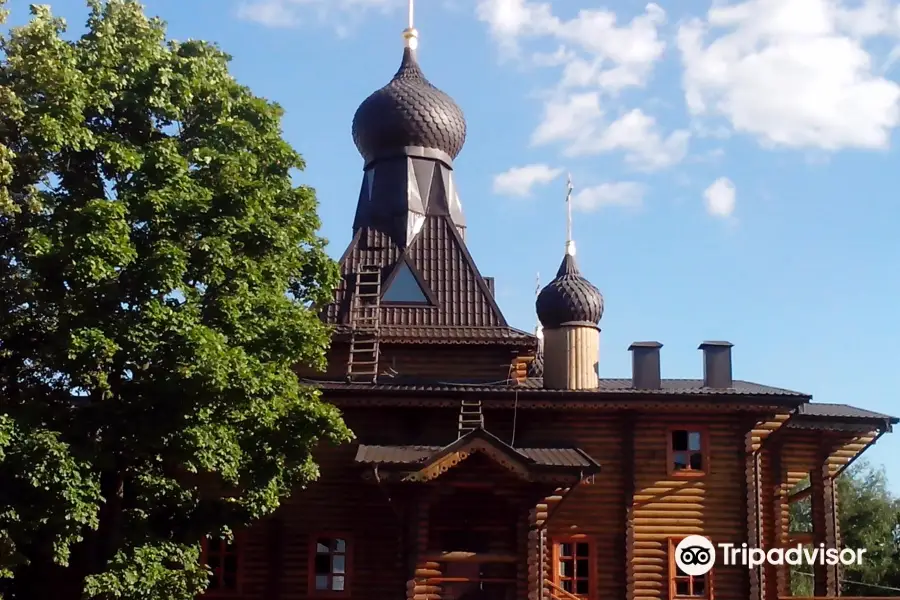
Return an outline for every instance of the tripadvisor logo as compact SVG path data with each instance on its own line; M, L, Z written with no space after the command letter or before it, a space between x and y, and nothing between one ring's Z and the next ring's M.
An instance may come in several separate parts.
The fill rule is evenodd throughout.
M804 547L800 544L790 548L777 548L766 550L748 547L746 543L739 545L721 542L718 546L722 566L743 565L751 569L764 564L779 565L852 565L859 565L866 550L825 548L824 544L820 544L816 547ZM675 548L675 561L677 566L686 576L701 576L712 570L717 558L717 550L711 541L704 536L692 535L683 539Z

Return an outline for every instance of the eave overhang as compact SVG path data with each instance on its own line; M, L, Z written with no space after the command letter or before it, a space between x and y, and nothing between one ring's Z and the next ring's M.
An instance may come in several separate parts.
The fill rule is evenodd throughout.
M374 475L381 481L396 481L409 483L433 481L473 456L480 454L507 470L524 482L578 483L601 472L601 465L580 448L515 448L483 429L475 429L447 446L378 446L360 445L354 462L372 467Z

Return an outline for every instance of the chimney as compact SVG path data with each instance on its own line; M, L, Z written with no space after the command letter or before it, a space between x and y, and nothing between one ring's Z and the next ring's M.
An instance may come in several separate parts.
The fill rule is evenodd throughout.
M661 389L660 350L662 344L655 341L633 342L629 348L632 353L633 364L632 379L632 385L634 389L655 390Z
M705 341L698 348L704 352L704 387L719 389L725 389L733 387L731 348L734 345L726 341Z
M491 296L491 297L495 297L495 281L494 277L483 277L483 278Z

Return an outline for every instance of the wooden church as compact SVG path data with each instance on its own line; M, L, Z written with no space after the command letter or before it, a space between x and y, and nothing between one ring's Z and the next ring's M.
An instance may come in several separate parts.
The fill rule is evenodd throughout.
M713 541L768 549L801 543L840 547L835 478L898 419L851 406L812 403L810 395L733 378L730 342L702 342L702 379L661 379L661 343L646 341L632 343L633 371L629 379L600 379L597 368L603 297L580 273L570 239L555 278L540 292L535 306L543 330L533 335L509 325L495 299L493 278L482 275L466 244L467 228L453 164L467 137L461 108L425 78L416 58L417 31L409 27L400 68L392 80L361 103L353 122L353 137L365 164L351 242L340 260L344 279L322 317L336 328L327 373L299 373L340 409L357 438L352 445L320 448L321 480L294 495L273 517L239 534L233 544L210 542L204 556L213 574L207 596L249 600L776 600L791 593L787 568L718 565L705 575L690 576L676 566L672 550L682 538L696 533ZM839 567L814 566L815 596L839 595ZM794 532L789 516L790 503L809 498L815 527L811 534Z

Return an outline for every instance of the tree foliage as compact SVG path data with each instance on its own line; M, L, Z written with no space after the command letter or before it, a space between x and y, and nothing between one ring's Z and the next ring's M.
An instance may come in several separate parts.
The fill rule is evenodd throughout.
M850 596L897 596L900 585L900 499L891 493L884 470L875 468L862 461L855 463L837 479L837 491L841 544L844 548L865 549L862 564L842 567L842 594ZM791 530L812 532L811 500L807 499L791 505ZM794 569L792 576L793 595L812 596L812 578L808 575L812 568L804 566ZM799 486L809 485L807 480Z
M318 476L310 451L318 441L341 443L351 436L335 408L321 401L316 391L300 386L292 368L298 364L323 366L330 333L310 307L328 300L339 275L318 234L317 200L312 189L292 184L292 172L305 164L281 136L281 109L237 83L228 71L229 56L208 43L167 41L163 22L145 17L139 4L129 0L91 0L86 32L75 40L65 38L65 24L45 7L32 7L32 20L0 39L0 594L8 599L81 597L188 600L205 586L206 570L198 564L200 538L211 532L224 533L272 513L287 494Z

